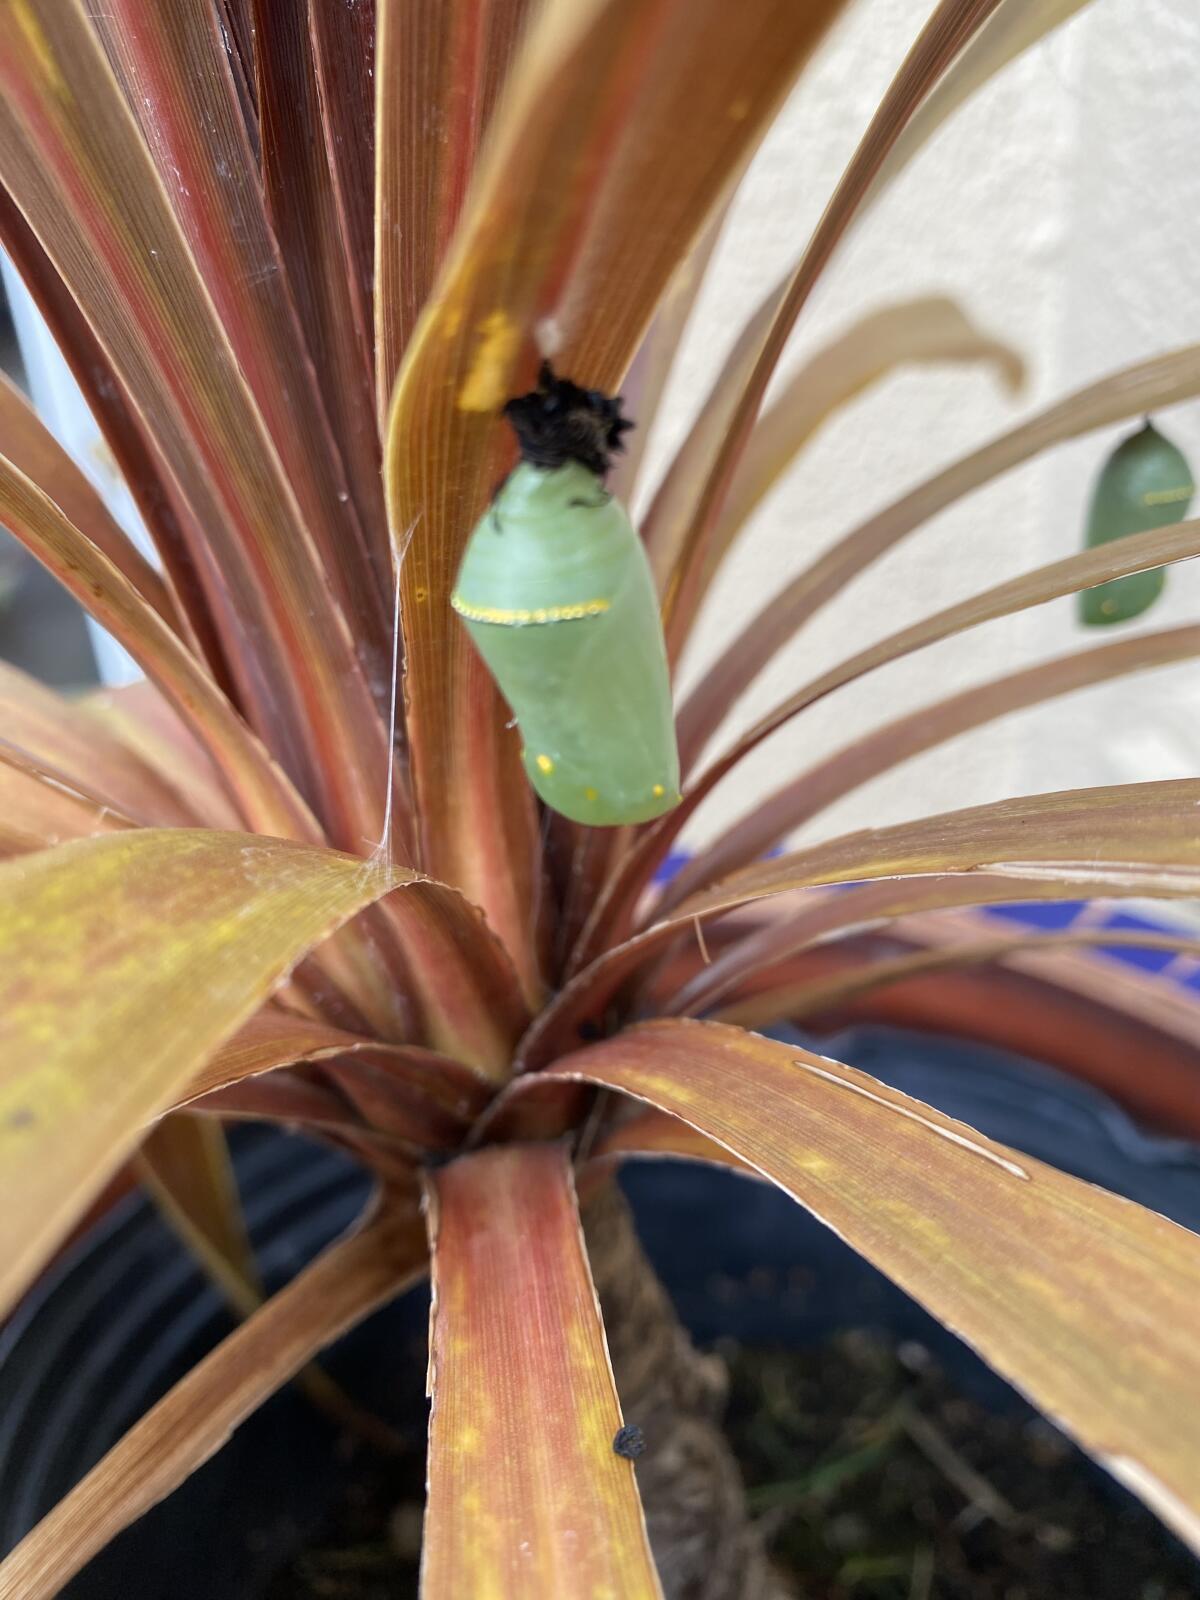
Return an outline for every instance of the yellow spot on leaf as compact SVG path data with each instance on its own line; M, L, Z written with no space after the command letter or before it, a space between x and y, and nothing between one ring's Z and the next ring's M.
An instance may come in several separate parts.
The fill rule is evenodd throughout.
M27 0L9 0L14 18L37 62L39 68L55 92L62 98L68 97L67 85L60 71L51 45L33 9Z
M458 408L468 412L490 412L499 410L509 396L512 366L520 343L520 330L505 311L496 310L484 318L478 326L481 341L458 395Z
M541 772L548 775L554 771L555 764L551 758L544 754L539 754L536 758L536 765Z
M589 787L585 789L585 798L590 802L595 802L598 798L598 792L595 788Z
M814 1151L806 1150L796 1154L795 1158L796 1164L806 1172L814 1176L820 1176L828 1174L836 1165L828 1159Z
M652 791L653 798L661 798L665 793L665 787L661 784L654 784Z

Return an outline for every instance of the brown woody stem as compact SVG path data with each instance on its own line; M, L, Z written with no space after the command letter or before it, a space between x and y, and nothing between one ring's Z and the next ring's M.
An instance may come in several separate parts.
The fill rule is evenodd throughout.
M639 1243L629 1209L614 1182L597 1189L584 1206L583 1219L592 1272L603 1312L613 1369L625 1419L641 1428L647 1445L635 1468L649 1533L666 1600L789 1600L790 1592L769 1565L758 1534L748 1518L740 1472L719 1424L727 1396L727 1375L719 1358L697 1352L679 1321L667 1295Z

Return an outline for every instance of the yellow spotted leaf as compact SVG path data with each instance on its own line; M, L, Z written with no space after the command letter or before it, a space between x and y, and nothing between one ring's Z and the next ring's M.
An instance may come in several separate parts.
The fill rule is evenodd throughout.
M430 1176L428 1190L433 1286L430 1375L432 1400L422 1593L426 1600L600 1600L654 1600L662 1595L649 1551L632 1463L612 1450L621 1419L600 1314L584 1249L567 1152L561 1145L498 1146L457 1161Z
M251 1015L299 959L349 916L413 875L315 848L241 834L185 830L143 830L77 840L0 865L0 1169L6 1201L0 1216L0 1307L12 1302L91 1196L134 1146L145 1123L163 1109L217 1047Z
M787 1191L969 1343L1196 1549L1200 1549L1200 1428L1197 1424L1200 1355L1193 1329L1200 1296L1200 1238L1159 1216L996 1143L936 1110L836 1061L718 1024L656 1021L560 1061L549 1073L621 1090L676 1116ZM509 1093L539 1093L534 1078ZM687 1138L681 1152L708 1154Z

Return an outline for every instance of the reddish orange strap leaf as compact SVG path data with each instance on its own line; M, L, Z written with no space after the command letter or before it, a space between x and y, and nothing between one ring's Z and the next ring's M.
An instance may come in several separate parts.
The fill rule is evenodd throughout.
M599 1596L651 1600L662 1595L649 1551L632 1463L615 1455L611 1443L622 1422L598 1306L584 1250L567 1153L558 1145L493 1147L433 1173L427 1187L433 1274L430 1380L432 1400L422 1593L426 1600L492 1595L509 1600L592 1600Z
M1200 1350L1194 1336L1195 1307L1200 1301L1200 1238L1153 1213L998 1144L929 1106L838 1062L715 1023L661 1022L642 1025L557 1063L547 1075L617 1088L676 1115L782 1187L970 1343L1194 1548L1200 1550L1200 1439L1195 1400L1200 1391ZM509 1097L538 1092L537 1077L518 1081Z

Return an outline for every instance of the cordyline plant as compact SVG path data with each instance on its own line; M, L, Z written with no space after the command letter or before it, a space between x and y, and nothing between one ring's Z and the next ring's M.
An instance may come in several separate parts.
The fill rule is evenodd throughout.
M639 1251L610 1179L620 1157L658 1152L734 1166L782 1186L971 1343L1178 1532L1200 1548L1199 1240L1160 1218L1016 1154L847 1067L745 1030L822 1007L917 967L1004 956L1008 939L864 966L851 930L924 910L1016 899L1200 895L1199 781L1158 782L1006 800L762 858L767 849L850 788L962 730L1071 689L1197 653L1200 625L1123 639L1036 665L888 724L763 798L663 891L654 876L689 816L765 737L844 684L953 633L1087 587L1200 553L1200 521L1130 536L990 588L822 669L727 749L705 753L725 709L820 606L942 507L1060 440L1200 393L1200 346L1112 374L936 474L824 551L753 617L678 711L683 801L649 825L586 829L539 807L522 770L519 735L448 599L467 537L514 458L502 405L531 385L542 357L651 420L720 209L838 4L832 0L265 0L0 0L0 174L4 241L71 363L152 534L162 565L143 560L14 389L1 392L0 517L141 663L145 686L69 703L5 668L0 676L0 895L4 1295L9 1305L134 1151L248 1317L151 1411L0 1567L3 1597L49 1597L116 1532L169 1491L326 1343L427 1272L434 1286L425 1596L752 1596L775 1593L716 1421L719 1378L689 1347ZM820 421L898 361L1011 359L940 299L878 312L818 357L760 418L762 395L793 324L847 229L963 99L1082 0L942 0L900 68L796 267L749 322L641 523L674 662L712 578L754 507ZM279 1118L354 1153L379 1179L368 1216L259 1308L220 1176L220 1118ZM614 1450L622 1405L651 1443L636 1467ZM817 972L801 959L817 943L852 955ZM627 496L637 444L609 482ZM776 911L727 913L793 890Z

